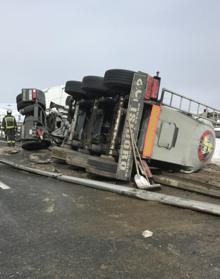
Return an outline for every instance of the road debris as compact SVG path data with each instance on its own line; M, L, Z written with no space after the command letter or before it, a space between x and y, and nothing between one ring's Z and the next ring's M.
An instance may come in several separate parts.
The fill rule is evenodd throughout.
M148 238L153 236L153 232L149 231L150 230L146 230L142 232L142 236L145 238Z
M4 183L0 181L0 188L4 190L6 190L10 189L10 187Z

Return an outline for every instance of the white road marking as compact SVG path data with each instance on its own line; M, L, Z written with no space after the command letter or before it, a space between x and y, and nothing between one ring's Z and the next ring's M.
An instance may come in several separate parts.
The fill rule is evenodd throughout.
M4 190L6 190L10 189L10 187L2 182L0 180L0 188Z

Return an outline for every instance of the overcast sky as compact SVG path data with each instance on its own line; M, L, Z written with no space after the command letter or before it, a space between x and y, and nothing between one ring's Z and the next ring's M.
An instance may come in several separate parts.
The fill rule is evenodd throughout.
M162 86L179 92L220 109L220 0L159 0L155 1L141 0L113 0L109 1L101 0L83 0L79 1L71 0L0 0L0 33L1 37L0 52L0 75L1 87L0 102L14 102L16 95L20 93L21 88L28 87L35 87L42 89L52 86L64 84L68 80L81 80L84 75L104 75L105 70L112 68L139 70L153 74L158 70L162 78Z

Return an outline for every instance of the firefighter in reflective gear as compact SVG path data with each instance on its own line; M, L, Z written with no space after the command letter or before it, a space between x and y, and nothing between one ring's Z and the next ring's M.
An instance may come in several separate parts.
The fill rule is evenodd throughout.
M14 146L15 144L15 136L17 129L17 125L15 117L12 115L12 111L10 109L8 110L7 111L7 115L3 118L2 125L3 129L5 133L6 141L7 139L7 144L10 146Z

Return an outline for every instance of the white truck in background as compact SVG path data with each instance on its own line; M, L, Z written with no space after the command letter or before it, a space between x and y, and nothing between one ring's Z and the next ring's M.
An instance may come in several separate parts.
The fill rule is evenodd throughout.
M62 106L66 106L66 99L68 95L64 90L65 86L63 85L58 86L50 87L42 91L45 93L46 103L46 109L49 109L50 107L50 103L52 102L57 104L58 105Z

